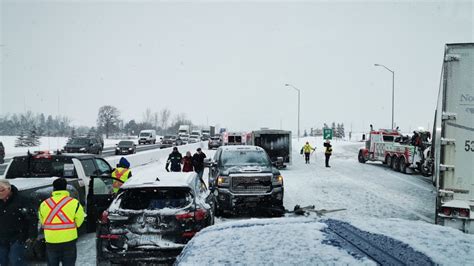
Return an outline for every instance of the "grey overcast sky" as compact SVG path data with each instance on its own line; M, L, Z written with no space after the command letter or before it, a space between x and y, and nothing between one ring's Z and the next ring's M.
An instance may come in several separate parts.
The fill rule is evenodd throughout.
M346 2L323 1L305 2L246 2L100 1L1 1L1 68L0 115L28 111L68 115L76 125L94 125L99 107L106 104L118 107L125 122L133 118L140 120L147 107L154 111L169 107L173 114L184 113L196 124L218 124L233 130L248 130L264 127L290 129L297 132L297 92L283 84L290 83L301 90L301 128L321 127L324 122L344 122L347 130L352 123L354 131L366 130L371 122L377 127L390 127L391 111L391 73L373 63L383 64L395 71L395 122L404 130L432 125L445 43L473 42L474 5L472 1L449 1L437 2L415 1L368 1Z

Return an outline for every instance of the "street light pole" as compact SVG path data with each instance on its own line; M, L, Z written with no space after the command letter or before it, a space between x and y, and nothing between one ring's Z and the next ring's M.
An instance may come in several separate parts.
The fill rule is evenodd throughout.
M384 67L384 68L392 73L392 107L391 122L391 126L393 130L395 128L394 121L394 75L395 75L393 70L390 69L384 65L378 64L374 64L374 66L379 66Z
M298 92L298 128L297 132L298 136L296 137L298 137L298 141L299 141L300 133L300 90L294 86L290 84L285 84L285 86L287 86L288 88L288 86L293 88L294 89Z

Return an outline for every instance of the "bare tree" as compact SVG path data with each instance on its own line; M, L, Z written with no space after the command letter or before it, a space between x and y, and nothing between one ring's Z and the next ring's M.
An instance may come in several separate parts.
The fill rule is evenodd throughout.
M143 114L143 122L149 124L153 124L153 116L152 112L150 108L147 108Z
M152 118L153 116L153 125L156 130L159 126L159 116L158 112L154 112Z
M108 105L107 105L100 107L98 114L97 122L98 128L102 129L105 133L106 134L106 138L108 138L110 132L117 128L120 120L119 115L120 117L120 113L119 111L116 107Z
M165 108L160 111L160 121L162 130L166 131L167 126L169 121L169 119L171 115L171 111L169 109Z

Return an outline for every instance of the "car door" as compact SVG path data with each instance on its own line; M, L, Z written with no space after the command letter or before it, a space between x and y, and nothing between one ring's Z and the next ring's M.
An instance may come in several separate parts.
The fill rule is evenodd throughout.
M123 183L120 179L113 178L109 176L91 176L89 186L89 192L87 198L87 228L88 232L94 232L96 228L97 222L101 215L110 205L115 195L113 192L113 182L116 181Z

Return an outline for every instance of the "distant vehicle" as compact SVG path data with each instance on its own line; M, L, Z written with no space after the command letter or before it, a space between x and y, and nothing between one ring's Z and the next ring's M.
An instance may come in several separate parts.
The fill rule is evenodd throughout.
M358 157L359 163L364 163L367 161L379 161L396 171L404 173L408 173L409 169L413 171L418 171L427 176L431 175L431 169L427 169L423 167L430 149L430 144L429 140L431 133L424 131L416 131L417 139L403 136L396 130L386 129L374 130L371 128L365 147L359 149Z
M64 147L64 151L67 153L82 153L101 154L102 152L102 145L98 140L96 137L75 137L68 141L68 142Z
M180 134L179 137L182 141L184 143L182 144L186 144L190 141L189 140L190 135L186 134L182 133L184 134Z
M243 145L247 144L246 141L245 134L241 132L224 132L223 135L223 144L226 145Z
M210 138L208 142L208 149L210 150L216 148L220 148L218 147L222 146L222 140L221 136L217 135Z
M189 143L196 143L201 141L201 140L200 136L196 135L190 135L188 142Z
M217 201L216 213L220 214L225 213L231 213L246 212L256 210L271 214L281 215L284 211L283 204L283 178L277 168L273 166L266 152L262 148L250 145L246 146L238 145L236 146L222 146L217 149L213 159L206 159L205 163L209 168L209 187L214 191Z
M139 145L142 144L155 144L156 142L156 131L154 130L141 130L139 134L139 139L138 141Z
M9 179L10 183L16 186L21 194L26 198L30 208L37 210L41 202L50 197L53 189L52 184L57 177L64 177L68 182L68 190L71 196L77 199L85 208L87 215L84 225L89 232L95 231L95 227L98 216L95 205L95 199L93 194L89 193L90 181L92 176L110 176L113 169L108 162L101 158L94 155L86 154L53 154L48 151L13 157L11 162L8 165L3 178ZM34 251L29 251L28 254L34 254L39 259L44 259L45 254L45 250L38 250Z
M203 141L205 141L209 139L210 137L215 135L215 128L214 126L210 126L208 127L207 127L203 129L202 130L202 137L201 137Z
M178 136L174 135L167 135L163 137L161 141L161 148L167 148L175 146L178 146L183 144L183 140Z
M132 154L136 153L136 144L132 141L120 141L116 146L115 155L126 154Z
M4 146L2 142L0 142L0 164L3 164L4 162L5 154L5 150Z
M434 182L437 191L435 223L461 230L466 233L474 234L474 113L474 77L473 73L474 65L474 43L466 43L464 44L447 44L445 48L444 60L442 68L441 80L433 130L432 160L434 165Z
M156 176L143 176L137 175L122 185L117 195L107 209L103 212L97 232L97 265L112 263L131 263L135 264L141 261L148 263L172 263L179 254L187 242L198 232L208 226L214 224L214 214L215 200L213 195L195 173L163 173ZM111 201L112 196L108 196Z
M180 135L184 134L189 135L191 133L190 129L190 125L180 125L178 129L178 135Z
M266 129L251 131L251 137L250 144L253 145L258 146L263 148L269 156L272 163L278 168L282 168L286 167L286 164L291 164L291 157L292 145L291 147L292 140L291 135L291 131L279 130Z

